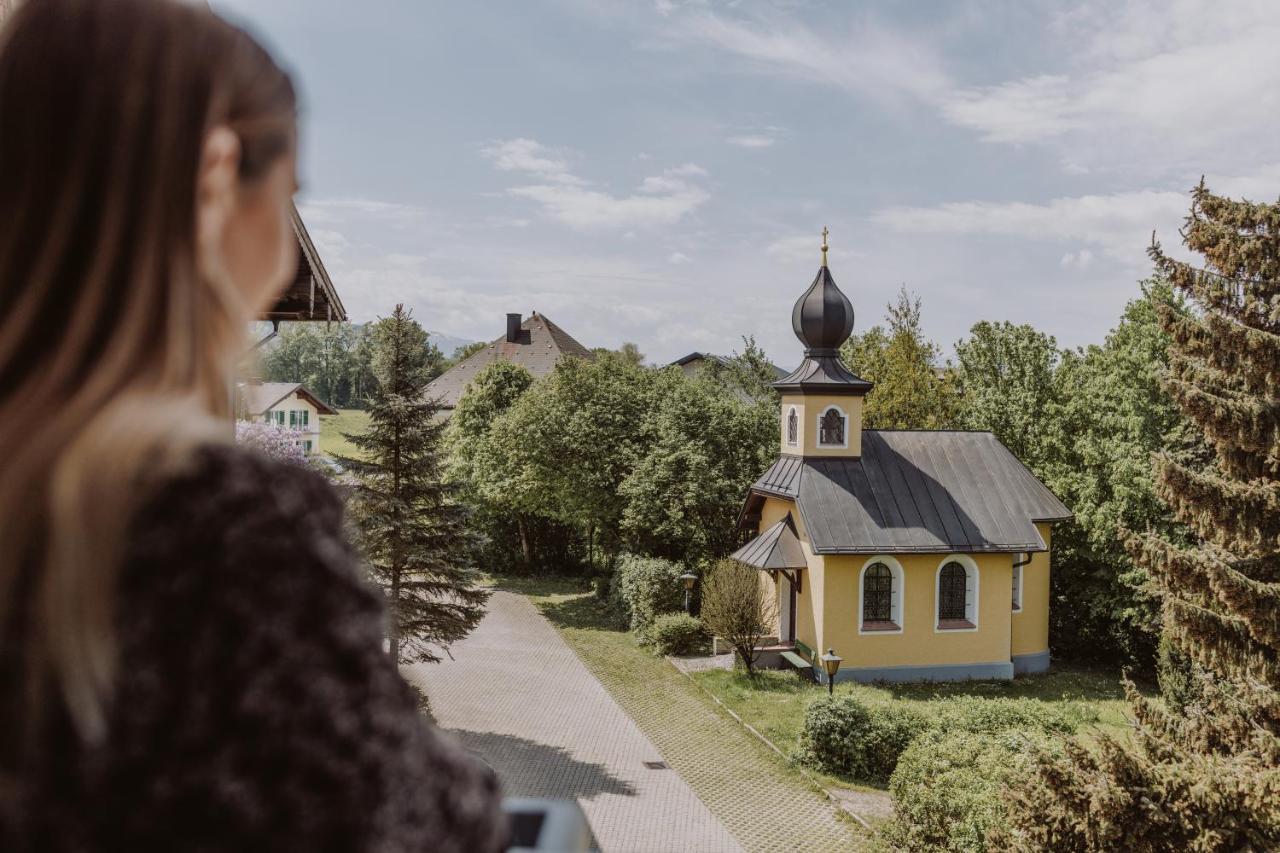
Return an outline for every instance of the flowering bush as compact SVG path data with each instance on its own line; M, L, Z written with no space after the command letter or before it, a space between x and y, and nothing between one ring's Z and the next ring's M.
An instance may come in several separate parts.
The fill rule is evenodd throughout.
M300 440L302 434L298 431L267 423L238 420L236 424L236 443L254 448L272 458L303 465L306 459Z

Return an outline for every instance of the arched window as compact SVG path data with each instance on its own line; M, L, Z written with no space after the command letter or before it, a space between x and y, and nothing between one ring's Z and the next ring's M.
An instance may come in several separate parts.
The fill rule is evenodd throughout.
M938 595L939 595L938 616L940 621L961 620L966 619L966 601L967 573L962 565L956 562L950 562L943 567L940 573Z
M789 410L787 421L787 444L795 447L798 443L798 416L796 407L792 406Z
M892 622L893 586L893 574L889 567L882 563L875 563L867 569L864 577L863 600L863 622Z
M845 446L845 417L839 409L833 406L824 411L819 420L819 446Z
M978 621L978 590L979 578L977 565L968 555L955 555L946 559L937 571L936 582L937 630L976 630Z
M891 556L884 555L870 557L862 568L859 581L861 617L859 633L902 633L902 606L904 586L904 574L900 563Z

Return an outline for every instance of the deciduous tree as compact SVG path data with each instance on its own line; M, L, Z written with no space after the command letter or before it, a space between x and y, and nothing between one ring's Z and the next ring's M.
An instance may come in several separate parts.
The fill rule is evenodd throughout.
M736 560L726 559L717 562L703 580L700 617L709 632L727 642L735 651L746 667L748 674L754 674L754 668L759 656L758 645L775 628L777 616L776 598L766 591L760 571Z

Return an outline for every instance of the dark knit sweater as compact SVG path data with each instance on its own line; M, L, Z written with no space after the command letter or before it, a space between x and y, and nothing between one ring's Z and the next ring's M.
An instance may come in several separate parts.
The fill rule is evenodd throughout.
M495 782L485 768L442 736L416 711L415 698L383 651L383 599L359 577L358 561L342 535L342 502L328 482L316 473L233 447L200 450L192 466L157 489L137 515L118 589L119 668L105 742L90 749L79 745L65 721L46 727L34 765L0 776L0 849L399 851L483 851L501 849L506 833Z

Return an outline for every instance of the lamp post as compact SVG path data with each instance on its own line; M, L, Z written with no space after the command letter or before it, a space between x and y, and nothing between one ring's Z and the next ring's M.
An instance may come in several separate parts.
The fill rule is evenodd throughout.
M833 695L835 676L840 667L842 660L840 656L836 655L833 648L829 648L826 654L822 655L820 659L827 675L828 679L829 695Z
M686 572L680 576L680 580L684 583L685 594L684 603L686 614L691 615L691 592L697 580L697 576L690 572Z

